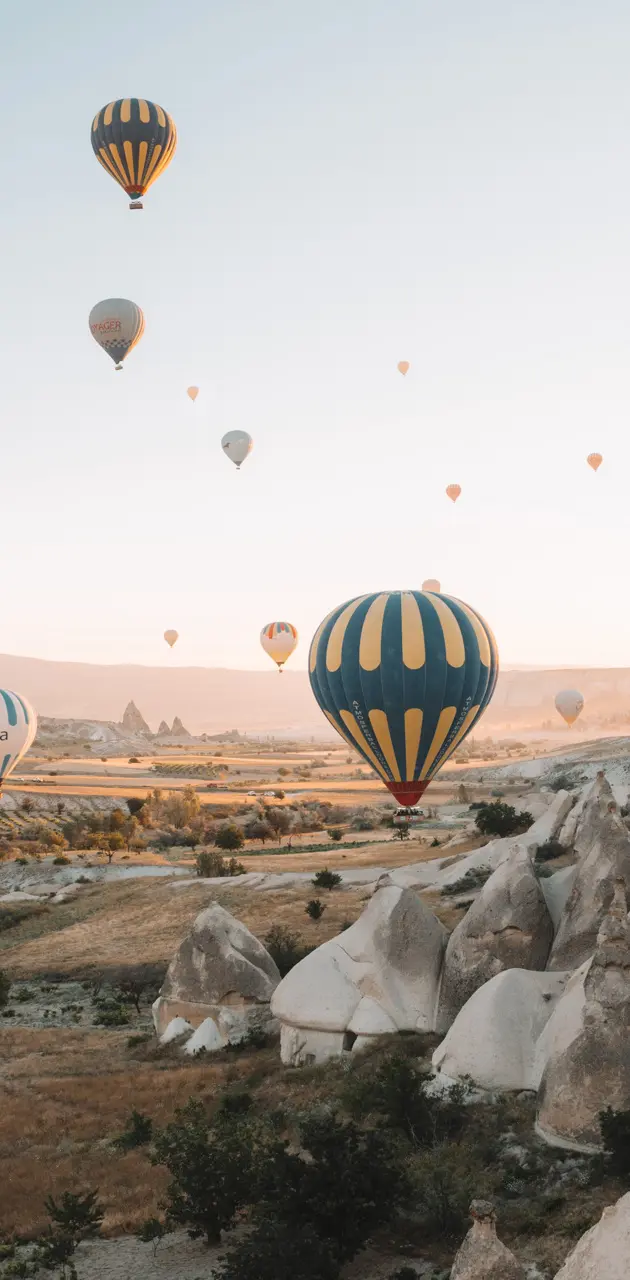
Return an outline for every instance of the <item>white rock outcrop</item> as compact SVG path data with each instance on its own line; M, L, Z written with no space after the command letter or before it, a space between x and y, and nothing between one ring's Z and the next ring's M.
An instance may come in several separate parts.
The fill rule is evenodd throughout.
M615 1204L604 1209L600 1221L583 1235L556 1276L555 1280L627 1280L629 1272L630 1246L630 1192L619 1199Z
M496 1217L493 1205L489 1201L476 1200L471 1203L470 1209L473 1225L464 1240L455 1258L451 1272L451 1280L526 1280L525 1273L512 1252L504 1246L498 1238L496 1230Z
M540 883L535 874L530 855L526 849L516 843L509 858L504 860L482 888L477 898L450 936L446 952L439 1003L438 1030L446 1030L476 990L503 970L510 969L544 970L553 939L553 925Z
M222 1036L222 1043L240 1041L249 1030L269 1028L271 1022L270 1005L271 996L280 979L276 965L264 946L244 925L216 903L200 913L195 920L190 933L182 943L168 969L160 994L153 1007L154 1022L159 1036L174 1018L185 1018L194 1030L210 1018L214 1022Z
M159 1038L160 1045L166 1045L193 1031L192 1025L185 1019L181 1017L174 1017L167 1023Z
M550 1049L539 1089L537 1128L542 1137L553 1144L586 1151L598 1150L601 1145L599 1114L608 1104L616 1110L630 1109L630 926L624 881L616 880L613 901L600 926L595 953L583 979L584 1002L581 1007L581 1016L572 1039L556 1040Z
M537 1043L565 989L569 975L510 969L497 975L476 991L465 1005L432 1057L435 1069L450 1079L471 1078L478 1087L489 1091L534 1090L538 1088L543 1065L537 1057Z
M439 982L447 934L443 926L412 889L399 888L383 877L363 914L354 925L310 954L290 971L273 993L271 1009L281 1026L281 1054L283 1062L294 1065L319 1062L353 1048L359 1048L381 1034L418 1030L425 1031L434 1028Z
M613 898L614 881L621 878L630 892L630 834L618 812L610 786L601 772L588 790L574 838L574 848L578 856L578 864L571 892L562 913L549 961L549 967L562 970L576 968L593 954L599 927Z

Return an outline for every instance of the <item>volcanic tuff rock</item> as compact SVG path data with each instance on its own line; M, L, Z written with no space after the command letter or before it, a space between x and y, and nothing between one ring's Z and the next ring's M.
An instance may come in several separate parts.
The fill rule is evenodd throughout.
M362 916L354 925L307 956L287 974L272 996L272 1012L281 1024L281 1060L294 1065L322 1061L347 1049L364 1047L374 1036L402 1031L433 1029L440 974L447 933L445 929L412 889L399 888L384 874Z
M502 862L483 887L478 897L453 932L447 946L441 989L437 1030L445 1030L477 989L503 970L518 968L544 971L553 938L553 923L528 852L517 843L509 858Z
M487 1200L474 1200L469 1208L473 1224L455 1258L451 1274L451 1280L525 1280L525 1273L515 1257L498 1239L496 1231L496 1217L493 1205Z
M619 1111L630 1108L630 927L624 881L616 880L612 905L600 925L595 953L584 979L584 1002L573 1039L552 1045L540 1085L537 1128L546 1141L588 1151L602 1146L598 1115L606 1104Z
M628 1280L628 1260L630 1256L630 1192L610 1206L604 1209L600 1221L583 1235L556 1276L556 1280Z
M143 735L151 736L151 731L134 702L130 701L125 710L121 723L122 729L130 733L137 733Z
M158 728L156 736L166 735L170 735L170 730L168 724L162 719Z
M549 968L566 970L576 968L592 955L595 947L598 929L612 901L615 880L621 878L630 891L630 835L616 807L610 786L602 772L589 789L574 835L574 846L579 858L575 879L561 918L549 960Z
M179 717L176 716L173 722L171 730L171 736L182 737L192 737L188 731L183 725Z
M216 903L200 913L171 963L153 1011L156 1030L160 1036L174 1018L185 1018L195 1030L208 1018L213 1019L221 1033L223 1043L240 1041L252 1027L260 1027L270 1022L269 1000L281 977L275 963L263 945L244 925Z

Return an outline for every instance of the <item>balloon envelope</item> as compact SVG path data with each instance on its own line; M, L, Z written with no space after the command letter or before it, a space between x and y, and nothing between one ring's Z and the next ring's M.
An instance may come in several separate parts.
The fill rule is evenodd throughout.
M599 453L592 453L587 456L587 461L589 465L593 470L597 471L603 460L603 456Z
M0 786L11 773L30 746L35 736L37 728L37 718L35 712L25 698L14 692L0 690Z
M171 162L176 148L177 134L173 120L162 107L145 99L127 98L111 102L97 113L92 123L91 138L93 150L99 162L132 199L132 207L138 207L136 203Z
M178 631L171 629L164 631L164 638L168 645L172 648L178 639Z
M439 581L435 579L426 579L422 584L422 590L425 591L435 592L439 593L441 589L441 585Z
M312 690L320 708L345 741L372 764L400 805L414 805L437 772L471 730L491 699L498 672L498 652L491 630L476 610L451 596L416 591L379 592L355 598L333 610L320 625L312 641L309 656L309 671Z
M581 713L584 705L584 699L582 694L576 690L566 689L558 692L555 699L555 707L559 713L568 725L572 725Z
M226 454L236 465L238 470L250 452L253 446L253 441L251 436L246 432L239 430L235 430L227 433L223 436L221 443L223 449Z
M144 331L145 324L143 312L136 304L126 299L107 299L96 304L90 313L89 322L91 332L96 341L115 363L117 368L122 367L122 362L139 341Z
M195 401L199 393L199 388L195 386L191 386L187 388L187 394L192 401Z
M400 361L397 366L398 371L404 376L408 371L411 364L407 361Z
M454 502L456 502L461 493L461 486L457 484L451 484L446 487L446 493L449 498Z
M263 648L280 668L292 654L298 644L298 632L292 624L284 621L275 621L263 627L260 636L260 641Z

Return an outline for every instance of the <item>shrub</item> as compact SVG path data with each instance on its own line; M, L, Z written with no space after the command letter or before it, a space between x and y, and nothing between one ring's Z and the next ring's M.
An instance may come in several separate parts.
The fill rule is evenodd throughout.
M134 756L135 757L131 757L128 759L128 763L138 763L140 762L138 757Z
M469 868L461 878L447 885L442 888L442 894L449 896L457 895L483 886L493 873L492 868L487 866Z
M561 857L566 851L564 846L556 839L551 838L537 847L535 854L535 862L546 862Z
M76 1194L65 1191L57 1203L51 1195L45 1200L45 1208L54 1227L62 1234L76 1242L99 1231L104 1215L104 1208L98 1201L98 1190Z
M336 1280L340 1272L340 1265L333 1256L328 1245L312 1227L272 1221L263 1221L248 1234L229 1249L220 1271L214 1273L216 1280L297 1280Z
M561 773L552 779L547 780L546 784L552 792L556 792L563 790L570 791L576 784L576 779L567 773Z
M466 1116L466 1089L458 1084L443 1093L434 1094L427 1090L431 1079L419 1074L410 1056L395 1052L381 1063L377 1070L365 1074L360 1070L350 1075L345 1086L344 1099L351 1112L359 1117L371 1112L378 1113L387 1127L402 1131L413 1146L432 1147L457 1137L462 1131Z
M195 860L196 874L200 877L212 878L220 876L222 872L224 860L221 854L210 850L202 850L197 853Z
M133 1109L128 1119L124 1130L113 1142L114 1147L122 1151L126 1151L146 1145L151 1141L153 1134L153 1121L150 1117Z
M615 1176L628 1180L630 1179L630 1110L617 1111L609 1106L599 1114L599 1123L608 1169Z
M62 854L58 854L53 860L53 865L61 866L70 864L70 859Z
M410 833L409 824L405 823L396 827L394 838L403 841L409 839ZM435 841L436 845L439 842Z
M146 800L138 797L128 797L126 802L130 815L135 816L145 807Z
M153 1254L155 1258L160 1243L168 1231L166 1224L156 1217L145 1220L140 1227L137 1233L137 1239L144 1243L153 1245Z
M312 951L312 947L303 945L299 935L290 931L286 926L278 924L271 928L264 938L264 944L275 962L282 978L296 965L296 964Z
M328 835L331 840L337 843L342 841L343 835L343 830L338 827L334 827L328 830Z
M330 891L339 885L342 881L341 875L326 868L317 871L311 882L315 888L326 889Z
M470 1201L488 1192L479 1169L475 1169L475 1152L459 1144L447 1143L423 1152L416 1161L414 1172L415 1212L424 1240L433 1240L458 1242L465 1233L468 1225Z
M306 914L314 921L321 919L326 908L324 904L318 899L311 899L307 904L305 908Z
M525 831L533 823L533 816L528 812L517 813L514 807L504 802L498 800L484 805L477 811L475 821L478 830L485 835L503 837Z
M4 1008L8 1002L11 987L11 983L8 977L4 971L0 970L0 1008Z
M215 843L217 847L225 851L235 851L241 849L244 843L244 835L241 829L234 824L228 824L219 828L215 838Z

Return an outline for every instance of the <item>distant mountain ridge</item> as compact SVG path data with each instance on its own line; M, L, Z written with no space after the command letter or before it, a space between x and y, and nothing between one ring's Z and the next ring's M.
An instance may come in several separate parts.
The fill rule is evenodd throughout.
M285 670L280 677L275 670L267 672L195 667L154 667L63 662L0 654L0 685L26 695L40 715L58 718L117 722L122 708L133 702L152 731L178 717L192 734L222 732L228 725L250 733L289 733L331 738L333 734L314 700L306 671ZM517 727L557 718L553 704L555 693L564 687L580 689L586 700L583 720L610 716L630 710L630 668L581 668L569 667L541 669L507 669L500 673L495 694L482 723L488 730L507 722Z

